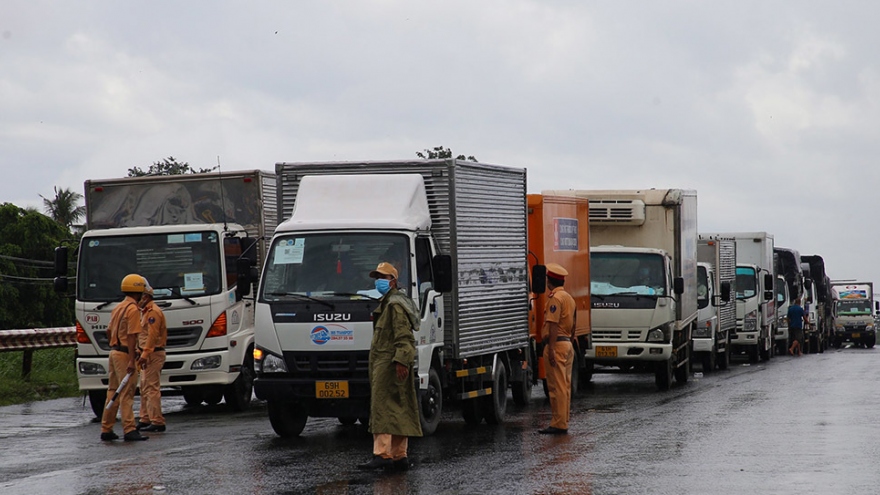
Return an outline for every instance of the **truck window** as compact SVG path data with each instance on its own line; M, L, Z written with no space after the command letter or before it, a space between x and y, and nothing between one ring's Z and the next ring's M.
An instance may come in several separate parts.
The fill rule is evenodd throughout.
M660 254L637 253L591 253L591 290L592 294L604 296L611 295L667 295L666 271L663 258Z
M424 237L420 237L416 239L416 261L417 283L420 306L423 315L425 312L427 292L433 288L431 259L432 259L429 239Z
M218 233L209 231L117 236L105 236L85 238L80 249L77 282L78 299L85 301L112 301L120 297L119 284L123 277L130 273L137 273L145 277L153 288L157 299L165 299L216 294L221 291L220 242Z
M736 298L739 300L745 300L755 296L757 292L757 280L755 270L751 267L736 267Z
M709 296L709 279L707 269L703 266L697 266L697 296L698 308L701 309L707 307L710 301Z
M786 303L787 284L785 280L777 278L776 285L777 303L781 305L782 304Z
M262 281L261 300L270 302L280 300L292 295L305 295L318 298L345 297L360 294L377 298L382 296L375 289L373 280L369 276L370 271L374 270L379 262L390 262L398 271L398 288L407 295L411 295L409 237L399 234L348 233L326 233L308 234L304 233L279 237L274 240L266 260L265 274Z
M866 299L840 299L837 304L838 315L872 315L871 303Z

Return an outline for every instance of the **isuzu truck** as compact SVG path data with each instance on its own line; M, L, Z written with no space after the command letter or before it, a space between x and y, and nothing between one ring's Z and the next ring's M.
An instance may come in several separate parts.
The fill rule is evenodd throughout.
M592 348L586 350L586 361L599 366L594 372L606 371L611 366L621 370L649 371L654 373L658 390L669 390L673 378L682 383L689 379L691 340L697 317L697 196L695 191L678 189L647 189L643 190L581 190L552 192L588 198L590 202L591 296Z
M716 366L723 370L728 369L730 358L730 336L736 325L736 305L731 300L731 292L735 286L736 276L736 247L735 240L731 238L716 237L700 234L698 240L697 256L698 260L698 318L693 337L693 360L701 363L703 372L712 372Z
M529 295L525 170L457 160L417 160L413 161L320 163L278 163L276 169L281 211L286 220L277 227L262 273L256 312L256 396L267 401L269 420L276 434L283 437L300 435L309 417L334 417L344 424L367 421L370 411L368 359L372 335L372 314L380 296L368 275L381 261L391 262L399 271L399 289L412 299L421 323L413 330L417 346L417 381L421 421L424 434L433 434L448 404L458 403L466 423L500 423L504 419L509 387L520 400L528 397L533 377L528 321Z
M143 275L154 289L154 299L165 314L168 328L167 357L161 376L161 386L179 389L188 404L218 404L223 398L236 411L249 406L253 389L254 303L250 291L256 280L256 268L268 242L262 239L273 231L277 222L274 174L257 170L240 172L136 177L85 181L86 230L78 247L75 286L75 303L77 350L76 367L80 390L87 391L93 411L99 417L103 410L109 378L108 361L110 350L107 331L111 311L123 298L119 287L123 277L131 272ZM56 273L66 273L66 255L56 256ZM67 278L56 278L56 290L67 291Z

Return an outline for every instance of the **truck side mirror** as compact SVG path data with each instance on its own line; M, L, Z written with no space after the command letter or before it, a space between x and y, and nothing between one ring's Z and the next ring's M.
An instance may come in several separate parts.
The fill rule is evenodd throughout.
M810 278L805 278L804 281L804 287L808 287L812 286L812 279Z
M453 287L453 274L452 259L450 255L444 255L435 255L432 260L432 265L433 277L436 291L442 293L447 293L452 291Z
M729 302L731 298L731 285L729 281L723 281L721 284L721 300L724 302Z
M242 256L236 260L236 270L238 278L236 286L236 295L238 299L240 299L250 294L252 284L255 279L254 274L255 269L252 262L249 258Z
M764 287L767 288L773 288L775 285L775 278L771 273L770 275L769 273L764 275Z
M673 287L674 293L679 295L684 293L684 279L681 277L676 277L673 281Z
M535 265L532 267L531 280L531 292L538 294L543 294L546 290L546 265Z
M54 271L55 277L53 281L53 288L56 293L66 293L69 289L67 276L68 266L68 248L65 246L55 247L54 254Z

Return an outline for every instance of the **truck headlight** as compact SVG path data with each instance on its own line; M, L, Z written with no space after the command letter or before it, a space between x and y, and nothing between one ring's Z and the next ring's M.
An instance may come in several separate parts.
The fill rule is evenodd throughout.
M695 329L693 333L693 338L707 338L711 337L711 329L707 326L703 327L698 325Z
M261 373L284 373L288 372L285 361L282 358L270 353L266 352L261 362Z
M868 332L874 331L875 328L874 325L870 325L870 324L866 326L866 331L870 331Z
M221 356L217 355L198 359L193 362L191 366L191 370L196 370L215 369L220 367L221 363Z
M649 330L647 337L647 342L664 342L667 340L666 337L665 326L662 326Z
M83 362L79 362L79 370L80 374L85 375L105 375L106 373L105 368L99 364L95 363Z
M752 311L745 316L743 323L743 331L748 332L752 332L757 330L757 311Z

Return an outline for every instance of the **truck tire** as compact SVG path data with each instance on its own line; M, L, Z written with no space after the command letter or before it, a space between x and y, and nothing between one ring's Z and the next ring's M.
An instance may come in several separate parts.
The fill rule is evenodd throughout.
M515 382L511 384L512 397L515 404L519 406L524 406L529 404L533 387L534 369L531 362L526 362L527 369L523 371L523 382Z
M702 369L703 373L710 373L714 371L716 363L716 353L714 350L708 352L702 353L701 359Z
M239 375L233 383L226 386L224 393L224 397L227 405L235 412L239 412L247 410L250 405L253 393L253 382L255 373L253 369L253 357L252 351L247 353L247 357L241 367Z
M865 343L866 348L870 349L874 347L876 343L876 335L873 335L865 339L864 343Z
M100 390L88 390L88 397L91 408L96 417L100 418L102 417L107 397L107 389L102 389Z
M213 385L212 388L204 393L204 400L208 405L213 406L219 404L222 400L224 396L223 388L219 387L213 388Z
M308 418L307 412L303 406L299 404L275 401L267 401L267 408L271 426L278 436L284 438L288 438L298 436L303 430Z
M481 398L476 398L472 399L466 399L462 401L462 416L466 424L473 425L477 425L481 423L483 418L483 411L481 405Z
M355 416L342 416L337 418L340 424L346 426L351 426L355 424L357 422L358 418Z
M659 391L668 391L671 386L673 371L672 359L669 360L655 363L655 383Z
M579 390L583 390L587 389L592 380L593 374L593 365L592 361L584 359L584 364L580 371L579 384Z
M436 430L442 416L443 402L442 384L437 370L432 366L429 370L428 383L428 387L421 396L419 402L419 414L422 431L425 436L432 435Z
M492 387L492 394L481 398L483 410L483 415L487 423L493 425L503 424L505 418L507 401L508 377L505 365L501 359L499 359L493 374Z
M204 393L200 387L185 387L182 389L182 393L185 403L190 406L196 406L200 405L204 400Z
M726 370L729 368L730 358L730 344L728 343L723 351L719 352L716 358L717 367L721 370Z
M780 356L784 356L787 355L788 351L787 342L786 340L777 340L775 341L776 345L776 355Z
M761 360L765 362L770 361L771 357L771 352L768 344L766 340L762 341L759 341L760 355Z
M749 363L754 364L758 362L759 358L758 346L757 345L753 346L749 346L747 351L748 355L748 359Z

